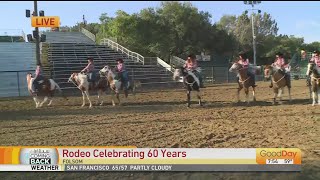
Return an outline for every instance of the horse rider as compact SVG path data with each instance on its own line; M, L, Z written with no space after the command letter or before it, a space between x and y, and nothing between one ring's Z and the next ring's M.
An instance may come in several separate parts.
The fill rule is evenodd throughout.
M32 93L33 94L37 92L38 92L38 85L39 85L38 81L43 80L44 80L44 77L42 75L42 71L41 64L38 64L35 71L35 78L32 84L32 89L31 87Z
M92 57L88 57L87 59L88 61L88 65L80 72L83 73L83 72L87 73L88 77L88 82L94 82L95 78L94 69L95 71L94 62L93 64L93 59Z
M275 66L279 68L284 75L285 76L288 88L291 88L291 85L290 72L285 72L285 68L288 67L288 64L285 63L284 55L280 52L279 51L276 55L276 58L273 64ZM273 83L271 79L271 85L268 87L272 88L273 87Z
M196 56L194 54L190 54L187 58L187 59L184 65L182 66L189 71L193 72L199 79L200 84L200 88L205 88L203 84L202 75L197 69L198 69L198 64L196 60Z
M253 83L254 83L253 87L254 87L258 86L255 83L255 75L250 71L249 70L249 60L246 54L247 53L241 52L239 54L239 60L236 62L239 64L241 64L243 69L247 69L247 75L251 78L253 79ZM239 83L239 73L237 76L237 80Z
M124 89L126 92L127 88L127 85L129 84L127 84L129 80L128 75L128 73L125 66L123 59L120 58L116 60L118 64L117 65L115 68L115 72L117 72L118 79L119 77L120 79L120 80L123 84Z

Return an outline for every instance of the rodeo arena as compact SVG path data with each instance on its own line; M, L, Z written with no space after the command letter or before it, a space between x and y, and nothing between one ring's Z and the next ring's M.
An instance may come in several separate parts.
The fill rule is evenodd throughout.
M304 52L304 56L292 55L289 65L291 88L286 87L286 77L269 65L249 66L255 76L257 86L253 88L250 77L227 57L216 55L207 56L202 54L196 56L202 75L205 88L199 88L199 79L182 68L186 60L175 56L165 60L158 57L146 57L117 43L117 39L107 38L97 42L94 34L83 28L77 32L49 31L41 33L42 41L40 45L40 58L42 73L45 79L38 82L36 93L31 93L32 80L36 69L36 43L28 41L28 36L21 30L8 30L0 36L0 108L1 145L20 146L36 145L73 146L120 146L190 148L221 148L296 147L302 149L303 161L312 164L310 171L319 168L319 136L320 118L320 102L317 97L319 93L319 77L312 76L310 85L306 83L308 73L312 75L313 67L307 64L313 52ZM116 80L113 69L117 64L116 59L122 59L127 69L129 79L127 97L120 80ZM97 81L93 87L86 74L80 72L88 63L88 58L93 59L96 71L95 76ZM226 64L216 64L217 58L225 58ZM308 180L308 173L300 176ZM273 80L273 88L269 87ZM240 77L237 83L238 72Z

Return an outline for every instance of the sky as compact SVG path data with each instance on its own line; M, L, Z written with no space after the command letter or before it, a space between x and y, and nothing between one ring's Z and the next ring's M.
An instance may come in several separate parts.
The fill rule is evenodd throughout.
M314 1L262 1L259 5L255 6L255 9L259 9L263 12L270 13L273 19L275 19L278 24L279 29L278 34L282 34L293 35L297 37L303 37L306 43L310 43L316 41L320 41L320 13L319 13L320 2ZM110 16L114 17L117 10L122 10L130 14L138 12L143 8L160 6L160 1L80 1L76 2L68 1L38 1L38 10L45 10L45 16L60 16L61 26L72 26L81 21L84 14L88 23L99 22L99 17L102 13L106 13ZM0 1L0 35L4 35L6 31L9 36L13 33L18 33L22 30L27 34L31 34L33 29L31 26L31 19L25 17L25 10L28 9L33 10L34 1ZM190 1L200 11L208 11L212 16L212 23L218 22L223 15L239 15L244 11L251 8L249 5L245 5L242 1ZM45 30L45 28L40 28L40 30Z

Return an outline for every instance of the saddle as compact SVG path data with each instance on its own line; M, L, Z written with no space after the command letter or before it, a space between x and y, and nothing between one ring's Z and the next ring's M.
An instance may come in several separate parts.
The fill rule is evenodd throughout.
M37 78L34 82L35 87L34 85L36 91L46 90L44 89L49 88L50 88L50 83L49 79L45 78L47 77L41 76L39 78L38 76L38 80Z

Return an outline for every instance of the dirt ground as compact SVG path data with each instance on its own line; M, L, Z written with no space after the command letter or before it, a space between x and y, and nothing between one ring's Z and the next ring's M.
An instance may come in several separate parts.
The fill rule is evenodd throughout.
M10 99L6 98L0 99L0 145L53 145L58 146L65 145L75 146L83 145L88 146L133 145L140 147L162 147L227 148L292 147L301 148L303 157L303 171L299 173L198 173L181 172L177 173L97 173L7 173L0 173L0 178L34 179L36 177L47 179L64 179L68 178L87 179L105 178L116 179L268 179L320 179L320 104L313 107L309 101L309 93L304 80L292 81L292 102L287 102L288 96L286 89L283 98L285 103L277 105L271 105L273 94L268 82L259 82L256 92L257 101L248 106L244 103L236 104L236 84L213 85L202 90L204 104L203 108L198 106L196 97L192 95L193 103L190 109L186 108L186 94L184 89L171 89L154 92L137 92L135 97L131 96L125 101L123 106L112 107L110 96L104 97L105 106L95 106L92 110L87 107L81 108L82 97L73 97L66 101L62 98L55 98L52 107L44 107L40 109L35 109L35 105L31 97ZM244 101L244 91L240 96ZM94 102L98 99L94 97Z

